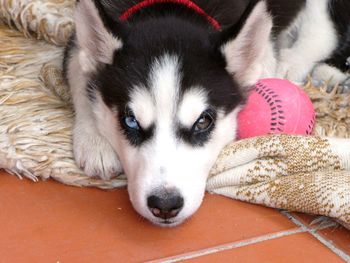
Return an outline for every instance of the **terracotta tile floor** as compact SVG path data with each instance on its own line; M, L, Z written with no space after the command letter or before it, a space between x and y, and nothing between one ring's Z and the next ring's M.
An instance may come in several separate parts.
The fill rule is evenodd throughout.
M194 262L339 262L350 261L350 232L332 222L309 225L316 217L288 213L236 201L216 195L207 195L202 206L195 216L179 227L168 229L164 229L152 225L142 218L132 209L125 189L108 191L70 187L51 181L35 183L17 178L0 172L0 262L108 262L183 261L187 259Z

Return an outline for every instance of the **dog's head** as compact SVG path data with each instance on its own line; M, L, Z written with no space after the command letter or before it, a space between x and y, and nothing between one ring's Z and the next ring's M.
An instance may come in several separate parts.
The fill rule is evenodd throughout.
M180 223L193 214L200 205L204 194L207 176L221 149L236 137L237 116L248 88L260 77L262 63L272 24L264 2L259 2L245 19L233 27L218 33L212 33L203 26L175 16L162 16L137 21L132 24L123 24L104 15L91 0L85 0L78 3L76 11L76 40L81 67L89 78L89 89L99 131L107 138L117 153L128 179L128 188L131 201L136 210L143 216L156 224L164 226L172 226Z

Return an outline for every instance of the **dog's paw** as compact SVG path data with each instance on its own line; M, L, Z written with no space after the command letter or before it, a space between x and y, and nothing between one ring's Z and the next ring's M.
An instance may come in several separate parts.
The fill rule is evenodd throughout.
M343 72L337 68L332 66L325 63L318 63L314 68L312 74L313 79L318 80L320 80L326 82L330 86L334 86L340 84L345 86L346 84L347 79L349 76L349 74Z
M308 74L312 69L312 63L310 66L310 61L299 56L293 52L289 49L284 49L280 51L276 74L276 77L281 78L285 78L290 80L294 82L300 83L304 81L306 78Z
M97 133L90 133L92 134L84 133L85 134L80 133L78 134L74 134L73 146L74 150L75 160L79 167L83 169L86 175L92 177L99 177L102 179L107 180L111 178L116 176L122 172L122 167L117 155L106 139Z

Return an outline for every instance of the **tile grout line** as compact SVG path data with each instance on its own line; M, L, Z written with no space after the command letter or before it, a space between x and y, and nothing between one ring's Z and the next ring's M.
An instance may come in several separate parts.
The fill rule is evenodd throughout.
M294 216L287 211L283 210L278 211L284 216L286 217L296 225L299 227L301 227L305 232L309 232L314 230L311 228L306 224L305 224ZM321 230L326 229L335 225L331 224L333 225L326 225L322 227L322 226L317 228L317 230ZM311 224L312 226L312 223Z
M282 237L300 233L307 232L300 228L292 229L294 230L281 231L276 233L263 235L261 236L248 239L242 241L238 241L205 249L178 255L162 259L147 261L147 263L155 263L159 262L166 263L171 263L180 261L199 257L220 252L237 248L262 242Z
M288 218L294 223L302 229L306 229L306 231L333 252L346 262L350 262L350 255L349 255L342 250L338 248L334 245L328 240L316 232L320 230L328 228L330 226L323 227L317 229L313 229L309 227L302 222L286 211L280 211L280 213Z
M318 241L325 245L325 246L331 250L340 257L346 262L350 262L350 255L349 255L342 250L338 248L328 240L317 233L313 231L311 231L310 234L314 236Z

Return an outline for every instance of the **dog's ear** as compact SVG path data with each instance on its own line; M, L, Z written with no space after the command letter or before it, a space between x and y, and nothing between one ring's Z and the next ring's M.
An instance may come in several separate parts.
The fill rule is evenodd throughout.
M99 3L92 0L81 0L76 4L75 17L76 37L77 45L80 50L79 59L82 69L86 72L93 71L98 64L111 64L113 61L113 55L116 49L121 49L123 44L121 39L119 37L112 33L112 30L106 27L108 21L108 17L103 12L102 8ZM113 27L116 27L115 23Z
M219 44L216 44L220 49L226 60L227 65L226 68L229 73L233 75L236 81L244 88L250 87L251 85L255 84L259 77L261 76L263 68L263 60L264 60L270 44L270 36L272 28L272 18L269 12L265 1L252 1L237 24L221 32L220 37Z

